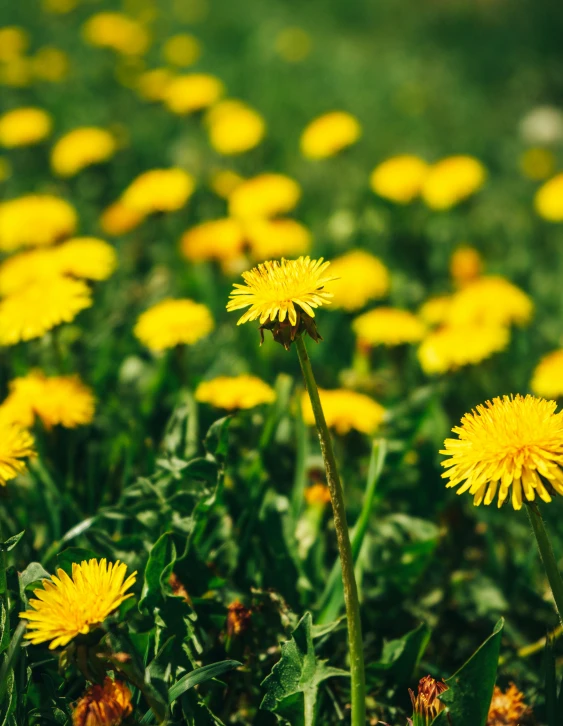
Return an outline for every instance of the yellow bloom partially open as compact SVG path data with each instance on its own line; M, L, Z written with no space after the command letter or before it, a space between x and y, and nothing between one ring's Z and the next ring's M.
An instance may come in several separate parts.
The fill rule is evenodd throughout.
M353 429L366 434L373 434L384 420L385 409L377 402L365 395L346 389L336 389L330 390L318 389L326 421L328 426L335 429L338 434L344 435ZM301 402L304 421L309 425L315 425L314 415L308 394L304 393Z
M67 202L61 198L49 195L32 195L23 196L0 203L0 250L11 251L23 246L32 246L49 245L74 233L77 225L77 215L73 207Z
M145 172L136 177L123 194L121 200L124 205L141 214L147 214L155 212L169 212L178 210L184 206L194 191L195 181L189 173L179 168L171 168L169 169L156 169Z
M211 108L206 117L206 122L208 129L210 144L218 153L225 155L234 155L243 153L257 146L264 138L266 127L263 117L255 110L241 101L228 99L221 101Z
M51 641L49 645L50 650L65 646L75 637L86 634L100 626L108 616L133 594L125 592L136 582L136 571L125 580L127 566L121 562L110 563L104 558L100 560L93 559L72 565L72 579L61 568L50 580L44 579L42 583L43 588L34 590L35 599L30 599L29 603L30 609L19 614L21 618L27 620L27 631L24 637L35 644Z
M34 444L34 440L31 434L19 425L5 420L0 411L0 485L5 485L7 481L12 479L26 470L25 459L31 457L35 456Z
M524 397L519 395L495 398L462 417L461 425L451 429L459 438L446 440L442 454L448 457L442 464L448 470L441 475L448 480L446 487L458 487L457 494L468 492L473 495L475 505L489 505L497 498L500 508L511 492L514 509L520 509L524 500L534 501L536 494L545 502L550 502L553 493L563 494L563 412L555 413L557 403L528 395Z
M154 305L142 314L139 318L134 329L134 333L139 340L150 349L154 351L160 351L184 344L192 345L209 334L215 325L209 309L205 305L197 303L189 299L168 299Z
M536 395L548 398L558 398L563 396L563 348L552 352L543 357L535 368L530 386L531 389Z
M384 161L375 168L370 177L370 186L375 193L384 198L400 204L406 204L414 200L420 193L423 182L429 170L429 165L422 159L413 155L398 155Z
M116 149L116 142L112 134L105 129L94 127L81 127L70 131L57 141L51 153L51 164L55 173L63 177L69 177L73 176L86 167L95 164L105 161L112 157Z
M331 271L336 279L330 288L334 296L332 301L334 306L349 311L358 310L365 306L368 301L384 297L388 292L390 283L388 270L378 258L364 250L356 249L346 253L332 262Z
M316 118L304 130L300 141L301 151L304 156L310 159L321 159L333 156L343 149L355 143L361 137L361 126L356 117L349 113L341 111L333 111Z
M454 206L475 193L484 185L486 178L486 170L482 163L473 157L460 155L445 158L433 165L425 177L422 188L422 197L429 208L436 210L445 210Z
M257 217L271 217L291 211L296 205L301 195L300 186L291 178L281 174L265 173L239 183L233 191L229 198L229 212L231 216L246 219Z
M195 392L195 397L197 401L210 404L216 407L228 410L245 409L252 408L261 404L273 402L276 397L274 389L259 378L251 375L240 375L233 377L223 376L201 382Z
M535 195L534 204L536 212L543 218L551 222L563 222L563 173L555 176L542 185Z
M36 144L45 139L52 131L52 120L50 115L42 109L31 107L22 107L7 112L0 116L0 145L8 148L28 146Z
M168 109L176 114L182 115L196 112L209 107L218 101L224 93L224 84L216 77L208 74L195 73L176 77L167 84L163 94L163 100Z
M92 684L77 702L73 710L73 726L120 726L123 720L132 713L133 707L131 703L132 693L125 682L112 679L106 676L103 685L97 684Z
M425 331L423 323L412 313L406 310L387 307L380 307L362 314L354 320L352 326L360 344L369 346L384 345L389 347L417 342L423 338Z

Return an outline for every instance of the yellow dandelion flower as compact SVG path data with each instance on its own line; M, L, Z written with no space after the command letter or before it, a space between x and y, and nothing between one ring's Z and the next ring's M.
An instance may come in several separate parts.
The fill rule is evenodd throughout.
M0 29L0 61L7 63L23 54L29 45L29 38L27 33L23 28L16 26L5 26Z
M245 236L241 224L236 220L229 218L220 219L207 221L199 224L186 231L182 237L180 243L182 254L189 260L196 262L208 260L225 261L236 259L242 255L245 243Z
M483 262L479 253L475 248L468 246L460 246L453 253L450 260L450 273L453 280L460 288L476 279L481 275L483 267Z
M55 47L48 46L44 46L37 51L32 59L32 65L33 75L41 80L52 82L59 82L65 79L68 75L70 64L69 58L65 52Z
M446 158L432 165L424 180L422 187L422 197L428 207L435 210L447 210L477 192L484 185L486 178L486 170L482 163L473 157L460 155Z
M225 92L223 83L216 77L208 74L194 73L175 77L168 85L163 95L163 100L168 109L174 113L181 115L192 113L206 108L217 102Z
M0 418L0 485L6 485L6 482L14 478L26 470L26 465L24 459L35 456L34 445L34 439L28 431L13 423Z
M378 258L363 250L357 249L348 252L332 262L331 273L337 278L331 286L334 306L349 311L360 310L368 301L384 297L388 293L390 283L388 270Z
M137 80L137 91L141 97L149 101L162 101L166 93L168 86L175 76L168 68L157 68L141 73Z
M563 173L555 176L543 184L537 192L534 199L534 206L537 213L546 220L552 222L559 222L563 221Z
M563 348L552 352L543 357L535 368L530 386L534 394L547 398L558 398L563 396Z
M16 424L24 428L31 428L34 424L36 414L33 404L40 400L44 389L45 375L40 371L32 371L25 376L19 377L9 382L9 393L7 397L0 406L0 421Z
M85 41L94 46L110 48L122 54L134 56L143 55L150 45L150 37L146 29L140 23L124 14L116 12L100 12L89 18L83 26L83 36Z
M61 569L57 569L57 575L42 581L43 589L36 589L33 593L37 599L30 599L29 603L30 609L19 614L21 618L27 621L27 631L24 637L35 644L51 641L49 646L51 650L65 646L75 637L86 634L100 626L108 616L133 594L124 594L136 581L136 571L125 580L127 566L119 561L108 564L104 557L100 560L93 559L72 565L72 579Z
M245 230L252 258L256 261L262 261L274 258L291 257L308 253L312 244L311 232L303 225L294 219L282 218L273 220L256 218L248 221L245 225Z
M501 276L483 276L466 285L452 296L451 305L448 311L447 320L449 324L457 326L469 323L479 323L485 325L507 326L513 323L523 325L529 322L533 313L533 304L530 298L519 288Z
M51 165L54 172L58 175L64 177L72 177L88 166L106 161L113 156L116 150L116 143L112 134L104 129L95 127L81 127L70 131L58 140L51 152Z
M236 187L240 185L245 180L242 176L231 170L225 169L213 172L209 180L209 184L213 192L223 199L228 199Z
M201 45L198 39L192 35L184 33L175 35L167 39L162 48L162 54L165 61L170 64L179 67L186 67L194 64L201 57Z
M503 692L498 686L495 686L489 712L486 726L531 726L535 721L533 717L532 710L526 705L524 694L512 683L507 690Z
M339 435L345 435L353 429L366 434L373 434L381 424L385 415L385 410L380 404L369 397L351 390L341 389L326 390L318 389L327 424L330 428L334 428ZM315 420L309 396L304 392L301 402L304 420L308 425L315 426Z
M72 321L80 311L92 305L91 291L85 282L60 276L55 276L34 283L5 298L0 304L0 345L14 345L21 341L25 341L40 337L59 324Z
M46 13L59 14L67 14L76 8L78 4L78 0L42 0L42 8Z
M301 188L293 179L281 174L265 173L244 181L236 186L229 198L229 214L234 217L246 219L254 217L271 217L291 211L297 204L301 195Z
M54 274L61 274L56 263L56 253L53 255L53 248L42 248L13 255L0 263L0 296L6 296L12 294L34 282L49 277Z
M243 153L257 146L264 139L266 128L265 121L259 113L245 103L235 100L224 100L212 107L206 118L210 144L219 153L225 155L234 155Z
M318 117L308 124L301 136L300 143L301 153L308 159L323 159L333 156L345 148L357 142L361 135L362 131L360 124L356 117L349 113L341 111L333 111Z
M132 694L127 685L122 681L114 680L106 676L103 685L97 684L92 684L77 702L73 710L73 726L119 726L125 718L129 716L133 710L131 702Z
M133 230L143 222L145 218L145 214L129 207L125 205L122 201L118 200L106 208L102 213L100 217L100 226L104 233L113 236L121 236Z
M418 314L424 323L430 326L435 326L440 324L445 321L451 304L451 295L439 295L430 298L424 302L418 310Z
M7 86L18 88L22 88L30 85L32 80L32 63L30 58L19 56L12 59L7 64L0 64L0 84Z
M473 495L475 505L490 505L497 496L499 508L504 502L512 489L512 503L515 509L521 509L523 500L534 501L536 494L545 502L550 502L552 493L563 494L563 413L555 413L557 403L528 395L524 397L519 395L497 397L465 415L460 424L451 430L458 435L458 439L445 439L445 449L440 452L450 458L441 463L448 470L441 475L448 480L446 487L458 487L457 494L468 492Z
M424 325L414 314L406 310L388 307L380 307L362 314L353 321L352 327L361 344L370 346L381 345L391 347L420 341L425 333Z
M424 180L429 170L429 165L419 157L412 155L398 155L385 160L375 168L370 177L370 187L378 195L384 198L400 204L407 204L413 201L420 194Z
M195 397L197 401L210 404L215 407L228 410L249 409L265 403L272 403L276 397L274 389L259 378L251 375L241 375L233 377L224 376L201 382L195 392Z
M320 505L324 505L331 502L330 490L326 484L319 483L315 483L305 489L304 496L306 501L309 506Z
M77 215L73 207L66 201L57 197L49 195L26 195L0 203L0 250L11 251L23 246L34 246L49 245L72 234L75 230L77 225Z
M141 174L130 184L123 194L121 200L124 205L142 214L148 214L154 212L169 212L178 210L184 206L194 191L195 182L192 176L182 169L178 168L154 169Z
M134 329L134 333L141 342L153 351L160 351L184 344L192 345L209 334L215 325L209 309L205 305L197 303L189 299L167 299L149 308L140 316Z
M535 181L544 179L550 176L553 172L555 168L555 158L552 152L547 149L539 147L533 147L525 151L520 158L520 168L524 176Z
M31 107L22 107L7 112L0 116L0 145L8 148L28 146L36 144L45 139L52 131L52 120L50 115L43 109Z
M226 308L229 312L249 307L238 321L239 325L259 318L261 324L276 320L283 323L287 318L292 326L297 325L297 310L302 311L311 317L315 317L314 308L330 303L331 293L324 290L325 285L334 278L324 275L331 262L324 262L322 258L313 261L307 256L295 260L267 261L242 274L245 285L235 284Z
M504 350L509 345L510 333L506 327L492 325L470 324L459 326L446 326L431 332L426 336L418 350L418 357L422 368L428 375L445 373L467 365L475 365L488 358L495 353Z
M288 63L300 63L310 54L312 46L311 36L302 28L298 27L286 27L278 35L275 42L275 48L279 56Z

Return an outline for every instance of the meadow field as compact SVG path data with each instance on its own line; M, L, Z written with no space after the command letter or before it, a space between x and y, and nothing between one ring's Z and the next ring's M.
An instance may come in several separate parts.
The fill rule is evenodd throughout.
M563 110L563 9L549 0L308 0L19 0L0 7L0 726L159 724L289 726L563 726L563 525L563 411Z

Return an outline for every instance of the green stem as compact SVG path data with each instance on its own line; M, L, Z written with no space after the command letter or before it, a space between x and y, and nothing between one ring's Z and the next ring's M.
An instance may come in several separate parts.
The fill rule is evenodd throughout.
M561 622L563 622L563 582L546 528L536 503L527 503L527 511L537 542L544 568L550 585Z
M295 341L301 367L314 414L327 476L327 481L331 496L334 522L342 570L342 576L347 619L351 678L352 726L365 726L366 718L366 695L364 661L359 598L355 576L352 550L346 516L343 490L339 476L329 431L327 426L310 360L302 337L298 336Z

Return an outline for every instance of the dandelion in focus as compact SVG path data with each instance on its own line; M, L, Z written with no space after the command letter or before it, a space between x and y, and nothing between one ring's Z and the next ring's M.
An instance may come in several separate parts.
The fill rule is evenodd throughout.
M385 160L375 168L370 177L370 185L373 191L378 195L399 204L408 204L418 197L421 191L423 183L430 166L422 159L413 155L399 155Z
M180 243L182 254L186 259L196 262L214 260L223 263L238 259L242 256L245 243L245 236L241 224L237 220L229 218L210 220L199 224L186 231L182 237Z
M141 214L148 214L158 212L169 212L176 211L184 206L194 191L195 182L192 176L182 169L178 168L154 169L141 174L127 187L121 198L121 202L127 207Z
M142 24L124 14L116 12L101 12L89 18L83 26L83 36L86 42L94 46L110 48L127 56L143 55L150 45L150 36Z
M484 185L486 178L486 171L482 163L473 157L460 155L445 158L431 166L424 180L422 187L422 197L428 207L434 210L445 210L451 208L475 193Z
M439 698L440 694L448 690L448 686L442 681L438 681L430 676L426 676L419 681L417 695L409 688L410 697L413 709L412 722L412 726L430 726L434 720L441 712L445 710L445 706Z
M534 206L537 213L546 220L552 222L563 222L563 174L558 174L546 182L537 192L534 199Z
M362 314L354 320L352 326L360 344L370 346L383 345L389 347L418 342L422 339L425 333L425 328L422 322L412 313L406 310L388 307L380 307Z
M373 434L379 427L384 419L385 410L380 404L369 397L351 390L341 389L326 390L318 389L328 428L334 428L339 435L345 435L353 429L365 434ZM301 401L304 421L309 425L315 425L315 419L311 403L308 395L304 394Z
M357 249L346 253L332 262L331 271L336 278L331 287L333 294L332 302L334 306L349 311L355 311L361 309L370 301L384 297L388 293L390 284L389 273L384 264L375 256L363 250Z
M530 321L533 313L533 304L529 296L514 284L500 276L482 276L467 284L452 296L451 304L448 310L447 319L448 323L455 326L471 323L479 323L485 325L507 326L511 324L524 325Z
M507 348L510 338L509 330L505 327L493 325L469 324L458 326L445 326L429 333L424 339L418 350L418 358L424 372L430 375L446 373L467 365L476 365L496 353Z
M134 329L135 336L152 351L158 352L183 344L192 345L209 334L214 326L213 319L209 310L205 305L197 303L189 299L168 299L154 305L142 314L139 318Z
M531 726L534 722L532 710L526 705L524 695L514 684L510 684L509 688L504 692L497 686L495 686L489 711L486 726Z
M124 719L132 713L133 709L131 702L132 694L127 685L121 681L106 677L102 685L98 684L92 684L77 702L73 710L73 726L120 726Z
M0 250L11 251L24 246L34 246L49 245L73 234L77 225L77 215L73 207L66 201L57 197L49 195L27 195L0 203Z
M530 385L532 392L537 395L547 398L558 398L563 396L563 349L552 352L543 357L535 368Z
M310 231L299 222L288 218L271 219L258 218L248 220L244 227L247 240L250 247L250 254L255 261L262 261L274 258L291 257L306 254L310 249L312 240Z
M291 178L281 174L265 173L244 181L236 186L229 198L229 212L231 216L244 219L256 217L271 217L291 211L297 204L301 195L300 186Z
M205 120L208 129L210 144L218 153L225 155L234 155L243 153L257 146L264 139L266 127L263 117L256 111L245 103L235 100L224 100L213 106L208 113Z
M181 68L193 65L201 57L201 45L197 38L189 34L177 34L167 39L163 46L162 55L165 61L170 64Z
M116 143L112 134L104 129L95 127L83 127L72 130L59 139L53 148L51 154L51 165L55 173L63 177L72 177L88 166L106 161L112 157L116 150Z
M65 646L73 639L80 635L85 635L102 625L105 619L133 594L125 592L136 582L136 572L125 579L127 567L118 561L109 564L104 557L100 560L93 559L72 565L72 579L61 568L50 580L44 579L42 589L34 590L35 599L29 599L30 609L20 613L20 617L27 621L27 631L24 637L31 641L34 645L50 641L49 649L53 650Z
M35 456L34 443L34 439L28 431L13 422L5 420L0 410L0 485L4 486L7 482L22 473L26 471L25 459Z
M248 409L275 401L276 395L274 389L258 377L250 375L241 375L232 377L224 376L201 382L197 388L195 394L196 401L207 403L217 408L229 410Z
M301 153L308 159L323 159L333 156L345 148L357 142L362 132L359 121L352 114L341 111L333 111L314 119L303 131L300 141Z
M9 148L28 146L34 145L42 141L50 135L52 128L52 120L50 115L42 109L31 107L22 107L7 112L0 116L0 145Z
M195 73L176 77L169 82L163 94L163 100L168 109L174 113L182 115L200 111L216 103L223 95L225 90L222 82L217 77L207 74Z

